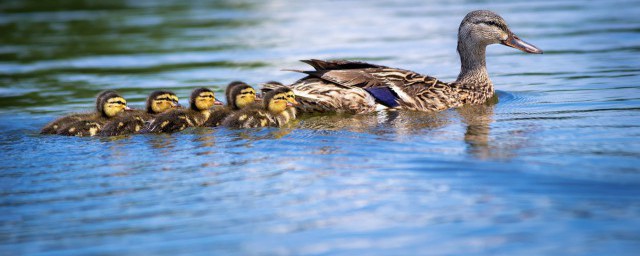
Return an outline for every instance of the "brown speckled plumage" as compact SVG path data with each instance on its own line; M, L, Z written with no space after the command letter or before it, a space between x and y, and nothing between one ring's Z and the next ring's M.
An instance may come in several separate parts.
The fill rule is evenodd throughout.
M99 118L103 114L101 114L105 98L106 95L115 93L116 94L118 93L110 89L99 93L96 97L95 108L95 112L83 113L78 113L65 116L57 119L49 123L42 128L40 134L56 134L59 129L64 126L67 126L71 123L82 120Z
M494 88L486 70L485 51L487 45L500 43L530 53L543 53L539 49L521 40L510 31L502 18L491 11L472 11L464 18L460 25L458 39L458 50L461 61L461 71L456 81L449 83L411 71L361 62L341 60L333 61L313 60L302 60L313 67L316 71L297 71L308 75L289 86L298 97L300 104L297 108L304 112L339 112L356 114L372 112L384 108L397 108L429 112L440 111L468 104L482 104L494 95ZM381 101L367 90L384 89L393 100L393 105ZM279 87L272 85L267 85L266 90Z
M92 113L82 113L69 115L55 120L47 125L41 130L41 134L53 134L69 136L93 136L98 134L106 122L118 116L109 116L105 110L105 105L108 100L117 98L121 99L122 98L116 91L108 90L98 94L96 98L96 110ZM126 102L123 102L122 108L126 108Z

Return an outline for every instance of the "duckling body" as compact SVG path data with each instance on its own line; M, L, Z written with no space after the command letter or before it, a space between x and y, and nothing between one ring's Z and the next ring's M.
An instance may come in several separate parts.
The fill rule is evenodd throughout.
M204 125L206 127L215 127L221 125L224 119L233 113L233 112L238 111L243 108L249 106L255 102L256 98L256 93L254 89L250 86L242 82L234 81L227 86L225 93L227 104L226 106L222 107L215 108L211 115Z
M61 117L49 123L41 129L40 134L58 134L58 130L62 127L65 127L72 123L83 120L89 119L93 119L95 115L94 113L75 113L77 114L66 115L68 116Z
M232 114L223 120L223 125L232 128L250 128L265 127L269 126L274 127L279 127L284 125L295 118L286 109L298 103L294 100L287 97L291 90L287 88L280 88L269 92L265 95L263 105L254 104L248 107L246 107Z
M215 100L214 94L211 90L204 88L200 88L193 91L190 98L190 109L173 109L156 116L154 120L145 128L144 132L160 133L169 133L181 131L189 127L194 127L203 126L211 114L210 109L214 104L222 104Z
M105 123L117 116L127 109L126 100L114 91L104 91L97 96L96 101L96 112L90 113L73 114L65 117L60 118L48 124L41 130L41 134L54 134L70 136L92 136L97 135Z
M134 110L128 111L110 121L105 124L100 133L101 136L117 136L137 133L145 127L146 123L150 122L159 114L179 106L178 102L178 98L173 92L167 91L153 91L148 97L146 103L146 110Z
M338 61L302 60L313 67L316 71L297 71L308 75L290 86L300 102L298 109L304 112L340 112L356 114L373 112L380 109L395 108L430 112L439 111L468 104L475 105L484 103L494 95L494 88L486 70L485 53L486 46L499 43L529 53L543 53L540 49L521 40L511 32L502 18L491 11L473 11L466 15L460 25L458 39L458 50L461 61L461 71L456 81L449 83L441 81L433 77L406 70L361 62L342 60ZM279 86L268 85L267 90L276 88Z
M96 97L96 112L80 113L71 114L63 117L58 118L51 122L46 125L41 129L40 134L57 134L59 129L67 126L72 123L74 123L81 120L85 120L92 119L96 118L98 112L101 107L99 107L104 99L103 97L108 94L117 92L111 90L107 90L99 93Z

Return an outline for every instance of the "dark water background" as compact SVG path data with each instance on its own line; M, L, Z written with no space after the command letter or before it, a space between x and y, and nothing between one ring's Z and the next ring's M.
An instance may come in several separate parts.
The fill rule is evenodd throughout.
M0 10L0 254L139 254L342 255L472 254L501 255L639 255L640 246L640 1L125 1L70 1L1 1ZM501 14L519 36L545 50L545 55L529 55L501 46L488 47L488 69L498 91L499 103L431 114L408 112L387 112L358 116L308 116L287 128L250 130L195 129L172 135L144 135L119 138L77 138L37 135L39 128L59 115L91 109L94 95L104 89L118 89L133 106L142 106L147 93L160 88L175 90L184 104L194 86L212 87L221 96L227 82L241 79L253 85L275 79L289 84L302 76L280 69L307 67L296 60L309 58L356 59L413 70L449 81L456 78L460 66L455 49L457 28L464 14L474 9L491 9Z

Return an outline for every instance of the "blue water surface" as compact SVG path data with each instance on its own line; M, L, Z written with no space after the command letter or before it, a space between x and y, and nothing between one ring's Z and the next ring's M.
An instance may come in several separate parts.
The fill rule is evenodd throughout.
M248 255L636 255L640 253L640 26L640 4L636 1L416 1L68 1L2 1L0 7L0 255L139 255L143 254ZM353 59L412 70L448 81L456 80L460 65L456 51L457 29L466 12L488 8L502 15L514 33L545 51L544 55L530 55L499 45L488 47L487 67L497 90L497 101L434 113L386 111L365 115L306 115L287 127L257 129L197 128L174 134L87 138L38 135L39 129L57 116L91 109L96 92L116 88L134 106L142 107L147 93L160 88L176 91L184 105L191 90L202 85L214 89L220 98L228 81L243 80L255 86L272 79L291 84L302 75L280 69L308 69L299 59Z

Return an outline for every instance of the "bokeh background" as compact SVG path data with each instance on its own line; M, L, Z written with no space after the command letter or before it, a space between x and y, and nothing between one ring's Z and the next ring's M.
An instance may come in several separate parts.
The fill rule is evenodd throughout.
M413 0L391 1L138 1L6 1L0 2L0 255L130 254L275 255L470 255L639 255L640 245L640 1L423 1ZM158 88L175 90L184 105L191 89L205 85L221 96L227 83L238 79L256 86L271 79L291 84L302 75L280 69L307 69L298 59L354 59L412 70L452 82L460 69L456 51L457 29L466 12L487 8L502 15L516 34L545 51L544 55L529 55L500 45L488 47L487 65L498 94L497 102L438 113L384 112L358 116L340 115L305 116L288 127L247 130L201 128L170 135L143 135L115 138L75 138L38 135L38 130L48 122L67 113L92 110L94 96L103 89L117 89L135 107L141 107L147 94Z

